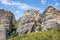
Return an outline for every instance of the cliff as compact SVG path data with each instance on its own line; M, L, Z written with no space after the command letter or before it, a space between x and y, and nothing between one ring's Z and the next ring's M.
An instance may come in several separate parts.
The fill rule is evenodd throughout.
M14 14L13 16L12 12L1 9L0 12L0 40L5 40L6 36L11 32L12 32L12 29L15 21Z
M43 13L43 18L42 16L43 21L42 22L42 27L41 25L42 29L42 30L46 30L50 28L59 28L60 26L60 11L55 8L51 6L49 6Z
M37 32L39 29L41 22L41 18L38 10L32 10L34 9L30 10L27 10L25 11L23 16L21 17L19 21L19 25L17 31L19 34L23 34L33 32Z

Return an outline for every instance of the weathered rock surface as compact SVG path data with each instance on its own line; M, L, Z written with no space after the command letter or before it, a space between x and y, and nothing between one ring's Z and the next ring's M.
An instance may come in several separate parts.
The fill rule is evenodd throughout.
M44 12L42 19L43 21L42 22L42 26L41 26L43 30L47 30L49 28L53 28L51 27L55 28L56 26L56 28L60 27L60 11L51 6L49 6Z
M42 30L46 30L50 28L60 28L60 11L51 6L49 6L43 13L41 16L37 10L26 10L24 16L20 18L19 22L19 26L17 30L18 33L20 34L29 33L33 31L35 31L35 32L39 30L41 28L39 27L40 25Z
M36 32L40 30L41 27L42 30L46 30L50 28L60 28L60 11L51 6L49 6L43 13L42 15L38 13L40 12L37 10L32 10L34 9L30 10L27 10L25 11L23 16L19 19L19 24L17 30L17 31L19 34L23 34L32 32ZM0 32L1 36L0 34L0 40L3 40L7 38L5 38L6 36L7 35L12 31L13 26L15 22L15 20L14 16L10 11L0 10Z
M6 35L8 35L12 30L13 25L14 25L15 20L14 16L10 11L6 11L2 9L0 11L0 40L5 40L6 39Z
M39 30L40 24L41 22L41 18L38 10L27 10L24 12L24 16L21 17L19 21L19 26L17 30L18 33L20 34L29 33L35 31L35 32Z
M55 19L50 19L52 20L48 20L42 23L42 30L46 30L52 28L60 28L60 24L55 21Z

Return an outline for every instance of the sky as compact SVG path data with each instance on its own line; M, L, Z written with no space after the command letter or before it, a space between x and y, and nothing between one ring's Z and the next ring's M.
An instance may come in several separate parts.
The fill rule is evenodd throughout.
M41 14L48 6L52 6L59 10L60 10L60 0L0 0L0 9L8 10L12 12L14 15L17 21L20 17L24 16L23 15L25 10L34 9L39 10Z

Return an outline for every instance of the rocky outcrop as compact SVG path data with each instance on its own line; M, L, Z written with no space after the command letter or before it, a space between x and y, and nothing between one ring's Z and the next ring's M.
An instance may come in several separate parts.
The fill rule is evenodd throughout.
M6 35L8 35L12 30L13 24L14 26L15 19L13 14L9 11L8 11L1 9L0 12L0 40L5 40L6 39Z
M38 13L40 12L36 10L26 10L24 14L25 15L21 17L19 21L19 26L17 30L18 33L20 34L29 33L35 31L35 32L41 29L40 28L42 29L40 30L46 30L52 28L60 28L60 11L51 6L49 6L43 13L42 15Z
M47 30L49 28L53 28L51 27L56 28L60 27L60 11L51 6L49 6L44 12L42 19L43 20L42 23L42 27L41 25L42 29L43 30Z
M17 31L20 35L21 34L33 32L37 32L39 29L41 22L41 18L38 10L32 10L34 9L30 10L26 10L24 13L24 16L21 17L19 21L19 25Z

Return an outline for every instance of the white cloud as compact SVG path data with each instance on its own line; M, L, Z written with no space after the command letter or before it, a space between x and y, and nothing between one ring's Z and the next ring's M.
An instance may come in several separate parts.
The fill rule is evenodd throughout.
M60 4L56 2L55 5L56 6L58 6Z
M19 5L19 8L22 9L27 9L31 7L31 6L27 4L23 5L25 4L21 5Z
M1 3L6 5L10 5L11 4L7 1L9 0L0 0Z
M15 13L19 14L21 12L19 11L15 11Z
M21 5L21 3L20 2L16 2L7 0L0 0L2 4L7 5Z
M13 6L16 6L21 9L28 9L30 8L35 9L33 8L40 9L35 7L34 7L30 5L24 3L18 2L7 0L0 0L1 2L1 4Z
M56 8L60 5L60 3L56 2L56 3L48 5L48 6L52 6Z
M60 5L57 1L54 5L53 3L52 6L56 8L57 7Z
M46 0L41 0L41 4L46 4Z

